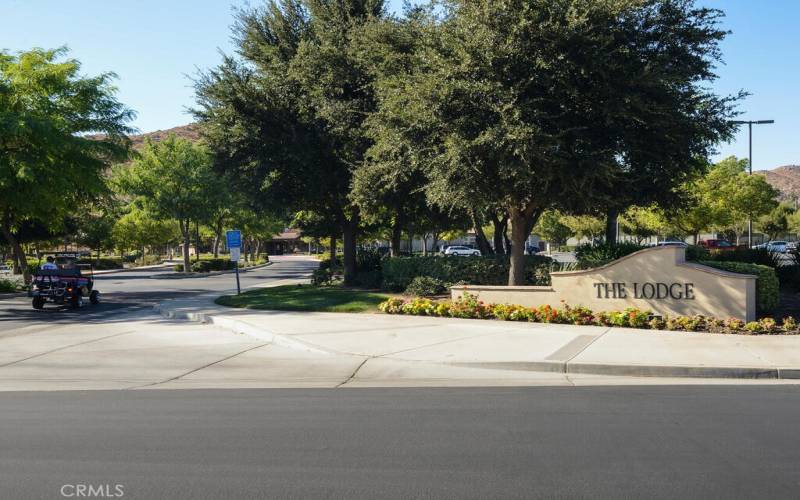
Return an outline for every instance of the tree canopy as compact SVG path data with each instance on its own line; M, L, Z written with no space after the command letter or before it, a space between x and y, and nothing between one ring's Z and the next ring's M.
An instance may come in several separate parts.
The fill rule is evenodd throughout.
M61 224L65 216L87 208L87 204L106 189L102 173L111 163L125 158L128 151L127 134L133 131L128 125L134 113L117 101L112 81L116 76L112 73L104 73L97 76L83 76L78 60L66 58L67 48L52 50L35 49L15 54L0 51L0 230L13 249L16 258L28 279L24 257L16 233L24 222L34 220L49 226ZM99 137L88 137L90 133L103 134Z

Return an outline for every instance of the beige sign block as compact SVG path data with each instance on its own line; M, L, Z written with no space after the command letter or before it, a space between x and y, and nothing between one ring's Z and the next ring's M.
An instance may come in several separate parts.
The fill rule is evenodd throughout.
M552 273L552 285L548 287L534 286L453 286L450 292L454 300L467 292L488 303L516 304L530 307L544 305L559 306L562 301L573 306L584 306L596 311L623 310L630 307L646 310L663 315L702 315L720 318L738 318L749 322L756 318L756 276L733 273L685 261L685 249L677 246L664 246L641 250L598 268L580 271Z

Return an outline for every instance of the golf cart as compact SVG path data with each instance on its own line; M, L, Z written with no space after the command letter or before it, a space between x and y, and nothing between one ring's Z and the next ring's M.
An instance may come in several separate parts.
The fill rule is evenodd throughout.
M101 295L94 288L93 268L91 264L78 264L77 260L81 257L77 254L57 253L54 260L59 269L39 269L34 273L29 294L32 298L32 305L34 309L42 309L48 301L60 305L68 305L73 308L82 308L84 297L88 298L91 304L99 304Z

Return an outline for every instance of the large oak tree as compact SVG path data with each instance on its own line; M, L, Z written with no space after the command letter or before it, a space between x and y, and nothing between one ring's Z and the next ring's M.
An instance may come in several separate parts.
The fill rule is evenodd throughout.
M429 164L427 192L430 199L443 205L503 208L509 215L512 237L509 285L524 284L524 244L540 214L552 207L589 211L617 196L646 205L687 177L715 142L729 132L730 99L717 97L702 86L713 78L712 70L724 32L717 28L718 12L694 7L690 0L454 0L446 3L444 20L431 23L421 69L405 82L399 82L385 104L390 122Z

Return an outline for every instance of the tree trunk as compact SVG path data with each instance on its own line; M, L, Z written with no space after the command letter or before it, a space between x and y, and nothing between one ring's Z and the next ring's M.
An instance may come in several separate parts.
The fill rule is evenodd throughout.
M612 245L616 245L617 241L617 231L618 217L619 213L618 209L612 208L607 210L607 214L605 236L606 244Z
M213 254L215 259L218 258L219 254L219 245L220 239L219 235L215 235L213 242Z
M400 249L402 233L402 229L398 220L392 225L392 231L390 245L390 254L392 257L396 257L400 256Z
M337 258L336 250L337 234L332 234L330 238L330 266L331 270L336 269L336 256Z
M2 229L3 235L11 247L13 258L13 263L15 268L15 273L21 273L23 275L23 279L26 284L30 284L31 278L28 268L26 257L18 240L10 229L10 225L3 224Z
M199 263L200 257L200 240L199 225L199 221L196 221L195 234L196 246L195 257L195 261Z
M495 213L491 213L491 220L494 229L493 242L493 250L496 255L506 255L505 248L504 249L505 243L504 238L508 222L508 215L504 213L499 218Z
M509 210L509 213L512 232L511 237L511 246L510 265L508 286L521 286L526 284L525 253L524 255L525 243L540 212L535 212L533 206L529 206L522 210L516 208Z
M473 225L474 230L476 234L476 244L478 248L483 255L492 255L492 250L489 244L485 234L482 228L482 222L476 212L472 211L470 215Z
M343 256L344 278L344 284L349 285L353 284L356 272L356 250L357 240L356 229L357 223L351 222L345 222L343 230Z
M182 233L183 241L183 258L184 272L191 272L190 255L189 249L190 245L190 222L187 218L187 220L180 222L180 228Z
M427 235L428 237L427 233L421 235L423 247L422 250L423 256L427 256L428 254Z
M510 255L512 246L510 238L508 237L507 230L507 226L504 230L503 234L503 238L505 245L505 251L507 255ZM528 231L529 235L531 231ZM523 249L523 253L524 251L526 249Z

